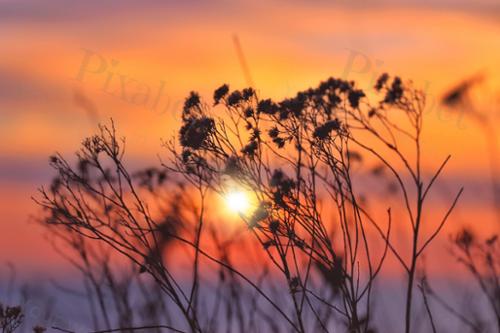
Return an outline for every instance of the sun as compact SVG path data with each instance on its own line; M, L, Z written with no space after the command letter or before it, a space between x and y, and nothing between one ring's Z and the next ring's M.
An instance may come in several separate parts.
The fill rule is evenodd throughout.
M251 206L249 197L245 192L236 190L230 192L225 195L225 200L226 204L230 211L234 212L235 213L240 213L240 214L248 212Z

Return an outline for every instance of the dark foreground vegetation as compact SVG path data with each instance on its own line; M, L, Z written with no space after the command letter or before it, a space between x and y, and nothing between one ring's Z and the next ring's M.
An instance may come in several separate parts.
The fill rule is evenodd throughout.
M100 332L146 330L150 331L201 332L388 332L388 322L401 323L396 332L442 332L446 326L435 311L445 311L461 324L464 332L497 332L500 326L500 249L496 236L482 241L467 229L452 237L452 254L470 273L488 302L488 312L479 317L472 311L466 312L442 297L431 285L422 258L436 249L428 247L441 232L459 201L463 189L456 188L446 207L430 207L432 192L451 157L437 163L434 173L423 172L421 164L425 149L421 144L426 96L409 82L383 74L376 82L373 97L356 87L355 83L332 78L291 98L277 102L270 99L261 99L253 89L231 90L226 84L215 90L212 101L205 102L194 92L186 99L178 138L166 141L161 165L132 173L125 164L123 139L118 136L112 122L84 141L74 164L58 154L49 159L57 174L50 187L41 189L35 200L43 208L39 222L46 227L54 244L81 273L92 320L87 327ZM379 312L379 287L387 265L397 266L404 274L402 298L392 300L402 310L384 319ZM239 214L239 225L228 231L217 212L221 210L215 198L223 197L235 187L253 197L254 208ZM14 332L24 319L21 307L0 307L0 326L3 332ZM394 229L408 236L407 243L395 242ZM73 331L67 327L47 327L61 331ZM35 332L44 332L44 327L34 327ZM425 318L414 319L423 310Z

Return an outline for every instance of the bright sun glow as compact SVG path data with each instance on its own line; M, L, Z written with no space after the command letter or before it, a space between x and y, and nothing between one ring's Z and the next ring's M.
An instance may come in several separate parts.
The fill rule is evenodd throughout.
M239 213L244 213L248 211L250 207L250 201L248 197L244 192L240 191L234 191L229 193L225 196L225 200L228 207L232 212Z

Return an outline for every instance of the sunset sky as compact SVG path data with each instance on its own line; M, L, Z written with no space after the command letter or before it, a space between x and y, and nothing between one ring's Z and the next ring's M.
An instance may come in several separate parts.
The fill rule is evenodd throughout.
M48 271L48 267L60 267L62 261L45 241L42 232L28 217L38 210L30 198L39 186L48 183L52 176L47 157L57 151L68 156L74 152L83 138L93 133L98 122L114 118L119 132L127 136L127 159L132 166L158 162L157 155L162 153L161 140L175 135L183 100L192 89L209 99L212 91L223 82L240 89L249 83L241 64L234 38L239 41L252 80L260 96L279 98L289 96L330 76L335 76L359 81L360 86L369 90L376 76L385 71L411 80L428 92L429 109L424 133L425 169L434 171L448 154L452 155L446 179L451 184L463 184L466 189L463 201L453 222L474 225L484 232L498 229L492 217L487 153L482 132L475 122L459 113L450 113L438 105L439 98L451 87L465 78L480 74L484 76L482 104L494 127L498 129L500 110L500 3L495 0L380 1L308 1L129 1L89 2L1 0L0 8L0 265L13 261L21 273L30 276Z

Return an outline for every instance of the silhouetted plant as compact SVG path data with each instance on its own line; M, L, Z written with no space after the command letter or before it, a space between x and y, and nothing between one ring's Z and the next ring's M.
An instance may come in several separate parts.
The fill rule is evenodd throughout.
M20 306L6 306L0 303L0 328L2 329L2 333L12 333L22 324L24 316L22 310Z
M346 317L350 331L365 331L369 328L370 310L370 296L373 282L383 264L387 249L394 254L408 273L408 284L406 300L406 332L410 331L413 287L418 258L442 228L462 191L459 192L450 208L431 236L424 240L420 239L424 202L429 191L449 159L446 159L433 177L425 185L421 172L421 153L420 140L425 102L424 94L408 86L398 77L392 79L386 73L378 79L375 87L383 96L381 101L370 105L363 91L355 87L354 83L332 78L321 83L317 88L299 92L295 97L276 102L269 99L260 100L254 92L245 99L233 97L242 95L224 85L215 92L215 104L223 106L226 117L218 116L219 110L212 112L210 106L197 99L195 104L186 99L183 128L198 118L212 124L203 130L203 144L193 145L181 129L180 136L181 150L177 150L172 140L168 146L174 158L171 169L221 194L225 192L223 177L230 176L242 187L254 192L260 203L253 214L243 217L275 265L283 274L288 283L295 309L296 329L304 332L305 326L302 320L305 305L315 314L310 297L325 301L308 289L312 267L317 267L322 276L333 282L333 290L341 291L343 308L337 312ZM353 179L352 164L363 159L356 149L377 158L392 174L400 187L411 227L412 239L411 259L409 263L403 261L400 251L390 243L390 210L387 232L383 231L361 203ZM335 205L342 232L343 246L335 248L325 220L320 211L319 200L326 196ZM366 229L368 225L373 226L385 242L385 251L377 264L374 260ZM414 163L400 147L401 136L414 142ZM391 120L398 114L407 116L408 130ZM228 165L237 166L237 175L227 173ZM297 263L304 259L308 263L303 270ZM399 170L393 157L400 161L404 169ZM410 191L417 197L414 203L410 203ZM365 270L358 268L364 259ZM365 307L364 314L360 314L360 306ZM359 250L364 251L364 258L360 255ZM408 177L413 185L406 184Z
M213 103L206 103L193 91L184 102L179 138L167 141L168 158L162 169L150 168L131 174L123 162L124 140L118 139L113 125L100 127L100 133L83 141L76 168L59 155L51 157L51 164L59 174L48 190L42 188L37 202L47 211L42 222L77 252L80 260L87 261L81 270L99 298L100 283L92 272L97 272L117 296L121 294L120 328L131 330L136 323L131 319L133 310L117 284L106 260L121 254L133 264L136 275L149 274L166 298L165 316L174 318L165 325L175 330L186 329L192 332L231 331L328 331L341 327L350 332L374 332L372 300L374 284L389 254L394 256L406 273L405 332L411 331L416 270L420 256L441 230L461 194L461 189L428 238L421 235L427 196L448 161L449 156L430 179L424 179L421 168L421 136L425 95L402 80L383 74L376 82L376 90L382 97L371 103L366 94L352 82L331 78L312 88L279 102L260 98L252 88L231 91L227 84L215 90ZM406 226L412 239L409 255L391 241L392 212L388 206L384 215L371 213L360 176L361 171L385 185L384 173L399 190L391 190L403 204L406 214ZM252 211L239 213L247 231L229 235L222 233L207 204L208 197L226 194L232 184L251 193L257 201ZM267 258L254 267L254 274L247 274L233 254L256 241ZM174 252L189 267L181 279L177 266L170 264L166 252ZM202 289L216 291L213 300L203 294ZM106 305L101 301L100 310L105 317ZM111 330L111 321L107 320L105 327ZM166 326L157 322L157 328Z
M484 134L490 167L491 181L493 200L493 207L496 213L497 222L500 223L500 176L498 173L500 169L500 164L498 157L500 153L497 141L498 131L497 121L495 118L495 113L490 111L499 108L498 95L489 96L485 94L481 85L486 78L483 74L477 74L462 81L451 88L442 98L441 103L450 109L461 113L459 120L462 120L463 114L478 124ZM488 103L486 107L482 105L487 98L494 98L494 101ZM479 90L481 96L475 96Z
M472 276L479 286L481 291L488 302L489 307L494 317L498 330L500 330L500 247L497 233L484 240L479 239L468 229L463 229L454 237L454 256L468 271Z

